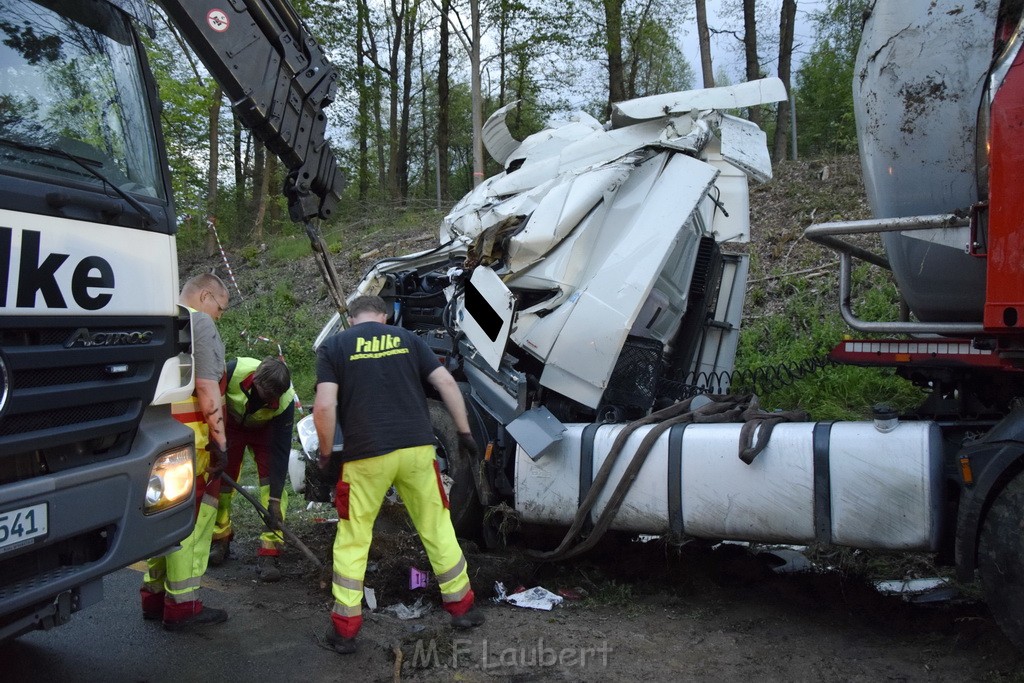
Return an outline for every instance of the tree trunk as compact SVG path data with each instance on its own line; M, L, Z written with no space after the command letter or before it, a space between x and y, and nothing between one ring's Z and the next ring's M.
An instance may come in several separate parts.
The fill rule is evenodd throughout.
M778 76L785 86L787 94L791 87L791 69L795 19L797 0L782 0L780 16L780 35ZM773 143L773 159L777 162L786 158L788 135L790 124L790 101L787 99L778 103L776 125Z
M482 137L483 113L481 74L480 42L481 38L480 23L479 0L470 0L471 18L471 51L470 55L471 67L472 119L473 169L473 187L477 186L484 180L484 163Z
M404 33L404 19L407 0L390 0L390 10L392 22L392 37L388 55L390 76L388 83L389 100L388 161L386 177L386 185L390 198L394 200L401 198L398 178L400 150L399 127L399 58L402 53L402 44Z
M356 125L357 150L358 199L361 204L368 199L370 182L369 173L369 104L370 90L367 81L367 77L363 43L365 39L366 19L367 11L365 2L359 0L357 4L356 49L356 85L359 104Z
M372 99L372 104L374 119L374 136L376 148L378 179L378 186L382 189L387 187L387 160L386 147L384 139L383 114L380 97L375 95ZM385 86L382 82L382 76L380 70L375 70L374 77L374 91L378 93L382 91Z
M432 151L430 128L428 124L428 107L426 94L422 93L419 99L421 127L420 135L421 153L421 164L423 180L423 196L429 198L431 194L431 186L434 177L432 171ZM428 79L424 41L421 39L419 43L420 47L418 60L419 74L419 81L425 89Z
M508 18L508 0L499 0L499 18L498 22L499 40L499 89L498 108L505 106L506 90L506 82L507 36L509 19Z
M449 191L449 109L450 105L449 84L449 31L448 16L450 5L450 0L442 0L439 39L438 84L438 126L436 136L436 143L438 151L439 192L442 198L447 198Z
M396 157L396 187L398 191L398 197L403 203L408 199L409 191L409 132L411 113L412 85L412 75L415 53L415 37L419 0L412 0L405 13L404 32L404 57L401 101L400 126L398 144L398 153Z
M624 82L624 87L622 99L633 99L640 96L641 86L645 84L648 76L643 51L639 49L643 41L643 37L651 18L651 13L653 6L653 0L647 0L635 18L634 32L628 36L628 43L631 47L629 61L623 60Z
M283 180L278 172L279 168L279 162L277 156L273 154L266 155L267 162L265 176L265 183L268 189L272 185L278 188L283 187ZM264 220L272 226L280 226L284 220L284 216L282 210L282 203L278 201L265 201L263 203L264 206L270 205L266 212L267 216ZM269 195L263 193L265 198Z
M254 176L253 180L254 204L254 214L252 236L257 243L261 243L264 239L264 223L271 170L270 160L274 155L265 153L265 146L261 143L257 143L254 158Z
M219 120L222 92L221 87L217 86L214 91L209 110L209 161L207 183L207 218L208 224L216 225L216 212L218 189L219 150ZM212 256L217 254L218 250L216 237L212 230L208 230L206 255Z
M695 0L696 8L696 18L703 83L703 88L711 88L715 87L713 68L710 45L710 36L707 21L706 0Z
M265 200L265 192L261 195L260 187L262 186L266 170L266 159L268 151L263 143L256 140L251 169L252 183L252 199L249 210L248 218L254 220L260 204Z
M609 96L606 118L610 118L612 104L626 99L623 72L622 45L622 0L603 0L606 24L606 51L608 62Z
M743 0L744 32L744 41L746 68L746 81L752 81L760 78L760 70L757 49L756 20L755 12L756 12L755 0ZM761 122L760 106L754 106L749 109L748 119L759 126Z
M245 219L245 191L246 187L245 170L242 153L242 123L236 114L232 110L232 141L233 163L235 183L234 193L235 215L235 226L240 226Z
M527 50L520 50L517 56L516 95L519 100L524 100L526 99L524 94L526 90L528 77L528 71L530 64L530 58ZM522 123L523 102L516 106L509 129L513 131L520 131Z

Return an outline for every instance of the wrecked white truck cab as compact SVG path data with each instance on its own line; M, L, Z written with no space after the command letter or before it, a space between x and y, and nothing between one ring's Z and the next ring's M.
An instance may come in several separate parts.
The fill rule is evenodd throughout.
M785 98L782 82L771 80L641 99L615 105L609 125L585 115L516 143L507 132L500 110L486 124L487 147L506 168L460 201L443 221L438 248L376 263L362 280L355 294L379 294L390 304L393 323L419 332L462 385L475 438L486 449L481 463L460 452L455 427L439 401L430 409L455 529L466 535L480 532L482 507L505 502L523 522L580 529L580 524L631 532L790 543L837 543L862 547L933 549L938 542L940 433L933 423L904 424L881 432L873 422L830 423L798 422L755 428L765 450L755 459L741 459L753 424L674 424L663 418L671 411L695 408L709 375L733 370L747 275L747 255L726 248L749 239L748 180L771 177L765 136L755 125L724 112ZM876 505L878 471L885 471L886 505ZM306 497L325 501L331 487L313 486ZM336 315L317 342L340 329Z
M787 97L781 80L769 79L740 85L643 98L615 105L608 126L581 112L566 124L514 141L503 123L511 104L495 113L483 128L487 150L505 169L463 198L443 221L438 249L377 263L359 285L357 294L379 294L395 304L395 324L450 332L450 341L466 339L461 365L473 390L489 395L485 408L506 424L537 402L536 391L548 391L588 409L649 410L656 394L652 386L623 406L607 397L621 352L633 342L652 359L671 358L673 380L681 382L696 372L718 372L732 368L747 267L746 256L722 254L719 244L746 242L749 236L747 176L769 179L772 171L762 130L722 111L778 101ZM436 320L423 320L422 303L432 296ZM321 334L321 339L339 328L337 315Z
M423 252L382 260L371 267L352 296L378 293L391 305L391 322L419 332L463 385L477 442L488 445L487 476L478 476L476 463L462 462L451 425L437 425L440 459L451 484L452 518L461 531L479 522L478 505L516 498L517 457L537 458L570 431L568 425L622 423L690 395L696 377L732 371L745 289L748 256L722 247L749 240L748 179L768 180L772 173L764 133L755 125L726 112L786 99L785 88L778 79L649 97L616 104L606 125L583 113L518 143L503 123L513 104L495 113L483 128L486 148L505 170L482 183L454 207L440 227L440 246ZM315 343L342 329L336 314ZM623 510L617 526L645 526Z

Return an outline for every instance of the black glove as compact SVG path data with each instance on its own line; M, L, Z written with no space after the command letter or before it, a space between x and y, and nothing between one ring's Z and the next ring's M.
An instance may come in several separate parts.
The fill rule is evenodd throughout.
M282 521L281 502L279 499L270 499L267 507L270 515L269 525L272 529L276 530L280 529L280 522Z
M474 460L478 458L479 454L479 449L471 433L467 432L459 432L458 437L460 447Z
M219 477L228 464L228 456L225 450L220 448L214 441L210 441L206 447L210 457L209 463L205 472L212 478Z

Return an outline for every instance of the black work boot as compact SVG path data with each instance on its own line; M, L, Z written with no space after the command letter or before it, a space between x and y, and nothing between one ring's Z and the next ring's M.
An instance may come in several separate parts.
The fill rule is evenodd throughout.
M485 617L481 611L473 607L465 613L457 617L453 616L451 622L453 628L463 630L475 627L485 623Z
M338 634L332 626L328 631L325 638L325 642L328 648L332 649L339 654L353 654L357 649L357 643L355 638L346 638Z
M230 555L230 540L214 540L211 545L209 557L209 564L213 566L221 566Z
M164 628L169 631L188 631L206 626L225 622L229 618L225 610L203 606L202 610L184 619L176 621L163 621Z
M278 561L276 556L263 555L259 556L257 564L259 581L270 583L280 581L282 577L282 573L278 566Z

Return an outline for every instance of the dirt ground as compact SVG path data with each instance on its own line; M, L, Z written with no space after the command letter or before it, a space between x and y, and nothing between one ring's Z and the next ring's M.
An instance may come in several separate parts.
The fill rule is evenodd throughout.
M523 532L507 548L485 551L469 540L463 542L477 599L488 621L470 632L452 631L432 577L425 588L409 589L409 568L431 569L401 506L386 504L378 523L365 585L374 589L378 609L365 608L360 651L339 660L347 679L386 681L605 681L665 680L1024 681L1024 659L998 631L983 603L962 592L951 600L923 606L878 593L867 581L833 569L781 575L772 570L771 556L737 545L686 544L672 547L658 538L645 543L620 537L607 539L586 557L558 564L537 563L525 555L525 545L552 548L558 539L550 533ZM274 609L291 622L321 613L324 629L308 636L322 642L332 601L317 569L295 549L287 549L281 561L284 579L272 587L256 585L256 525L242 511L230 560L208 572L212 584L251 584L250 607ZM332 507L291 513L291 528L328 567L334 532ZM539 586L564 596L563 602L547 612L495 602L497 581L509 592ZM417 619L399 619L388 607L414 607L418 601L429 610Z

